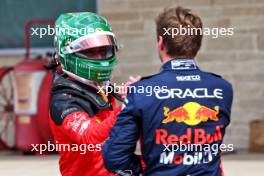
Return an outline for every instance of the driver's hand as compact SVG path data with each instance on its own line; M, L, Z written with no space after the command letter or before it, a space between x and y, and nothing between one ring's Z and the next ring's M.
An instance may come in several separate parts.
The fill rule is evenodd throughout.
M126 98L127 92L127 88L134 83L139 81L142 77L140 76L130 76L129 79L124 85L120 86L120 96L121 94L122 98Z

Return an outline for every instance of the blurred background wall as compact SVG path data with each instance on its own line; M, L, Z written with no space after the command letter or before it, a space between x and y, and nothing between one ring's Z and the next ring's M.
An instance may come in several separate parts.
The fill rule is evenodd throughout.
M227 130L226 143L233 143L235 147L244 149L248 147L249 141L249 122L253 120L260 119L264 120L264 34L264 0L100 0L99 12L109 20L119 40L123 47L118 57L119 63L118 68L115 72L114 76L114 80L118 82L123 82L127 79L129 75L147 75L159 71L160 65L159 59L156 50L155 18L160 11L165 7L170 7L179 5L190 8L202 18L205 27L233 27L235 32L233 36L226 36L213 39L210 35L204 38L202 47L200 52L196 59L201 69L221 75L233 84L234 91L235 95L233 104L232 121L230 126Z

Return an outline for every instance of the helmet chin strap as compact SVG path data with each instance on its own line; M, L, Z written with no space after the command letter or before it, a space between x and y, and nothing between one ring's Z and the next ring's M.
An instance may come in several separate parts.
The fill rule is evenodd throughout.
M74 79L82 83L95 88L99 90L102 88L105 89L110 85L110 81L109 80L100 82L98 81L88 80L80 77L72 73L67 71L68 70L63 69L63 73L64 72L69 76Z

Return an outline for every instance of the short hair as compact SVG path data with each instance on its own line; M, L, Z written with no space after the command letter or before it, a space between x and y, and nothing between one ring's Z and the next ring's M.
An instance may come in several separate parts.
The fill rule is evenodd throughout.
M194 58L199 50L201 46L203 34L202 33L202 29L203 25L200 17L192 13L191 10L180 7L175 7L173 8L169 8L160 13L156 19L156 24L157 36L158 40L160 35L163 39L164 43L167 50L167 54L173 57L178 58ZM172 37L171 35L165 35L165 29L170 29L168 28L174 29L178 29L183 28L196 29L200 29L199 33L192 34L188 33L183 35L179 34Z

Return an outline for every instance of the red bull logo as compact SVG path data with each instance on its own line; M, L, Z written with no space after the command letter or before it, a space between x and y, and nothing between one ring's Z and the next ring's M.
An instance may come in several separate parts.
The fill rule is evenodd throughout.
M215 129L214 133L207 133L205 129L199 128L195 129L189 128L187 128L185 133L180 135L175 134L171 134L165 129L158 129L157 128L155 137L156 139L155 143L158 144L177 144L180 142L183 144L193 143L196 144L204 144L206 143L211 144L214 142L222 141L223 138L222 131L224 128L224 126L220 125L221 126L216 126Z
M208 120L217 121L220 119L217 116L219 112L219 106L215 106L214 109L211 109L205 106L200 105L199 103L193 102L187 102L189 103L185 103L182 107L179 107L171 111L170 110L168 107L163 107L164 115L167 117L161 122L165 124L168 123L175 121L179 123L183 122L184 123L191 126L197 125L202 122L207 122Z

